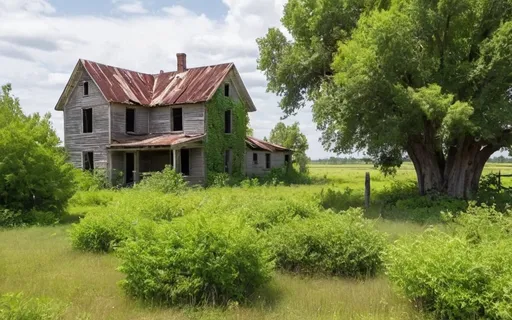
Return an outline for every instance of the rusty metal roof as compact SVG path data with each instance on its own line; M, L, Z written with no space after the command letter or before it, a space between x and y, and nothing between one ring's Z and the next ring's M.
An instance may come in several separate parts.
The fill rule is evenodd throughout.
M165 106L179 104L190 104L208 101L234 66L230 63L188 69L183 72L167 72L154 75L142 73L85 60L81 60L83 65L103 94L107 101L116 103L141 105L150 107Z
M163 147L176 146L182 144L195 142L200 141L204 138L204 134L193 135L179 134L148 134L150 135L138 136L127 136L123 139L118 138L113 140L114 143L110 144L110 149L131 148L156 147Z
M257 149L271 152L284 151L293 151L289 149L263 140L262 140L252 137L247 136L246 139L246 143L250 149Z

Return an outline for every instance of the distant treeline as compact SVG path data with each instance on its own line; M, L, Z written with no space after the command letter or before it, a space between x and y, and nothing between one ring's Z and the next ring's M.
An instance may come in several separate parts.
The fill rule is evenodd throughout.
M368 157L357 158L355 157L331 157L329 158L313 160L309 160L311 164L340 165L343 164L372 164L372 159ZM488 162L493 163L512 163L512 158L501 156L493 157L488 160ZM405 162L410 162L410 158L406 157L402 160Z

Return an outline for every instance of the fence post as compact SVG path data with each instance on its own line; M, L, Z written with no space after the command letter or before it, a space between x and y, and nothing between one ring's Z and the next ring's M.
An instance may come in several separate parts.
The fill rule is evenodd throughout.
M368 172L366 172L365 177L365 208L367 208L367 210L370 206L370 173Z
M498 175L498 191L501 191L501 170L499 170Z

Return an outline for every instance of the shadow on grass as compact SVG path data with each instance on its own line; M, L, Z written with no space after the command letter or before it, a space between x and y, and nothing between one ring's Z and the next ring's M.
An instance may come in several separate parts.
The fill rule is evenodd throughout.
M85 214L66 214L62 216L59 221L59 224L66 225L80 222L80 218L81 219L85 217Z

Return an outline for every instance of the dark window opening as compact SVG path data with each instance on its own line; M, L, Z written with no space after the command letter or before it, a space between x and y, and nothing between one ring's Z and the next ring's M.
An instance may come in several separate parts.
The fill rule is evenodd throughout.
M230 96L229 92L230 94L230 89L229 84L225 84L224 87L224 94L227 98L228 97Z
M266 155L265 153L266 167L268 169L270 169L271 165L271 156L268 152Z
M285 164L288 165L290 164L290 155L286 154L285 157Z
M83 155L83 168L84 170L93 171L94 169L94 153L92 152L84 152Z
M231 133L232 131L232 114L231 110L226 110L225 113L225 133Z
M126 132L135 132L135 109L126 108Z
M172 126L171 130L174 131L183 131L183 117L182 108L173 108L172 111Z
M225 173L231 173L231 150L226 150L225 153L224 165L224 169Z
M83 84L83 95L85 96L89 95L89 84L86 80Z
M189 149L181 149L181 173L186 176L190 175L190 156Z
M93 132L92 113L92 108L87 108L89 109L83 109L83 133L91 133Z
M253 164L256 165L258 164L258 155L257 153L253 153Z
M129 184L134 182L135 159L135 154L133 153L126 153L126 183Z

